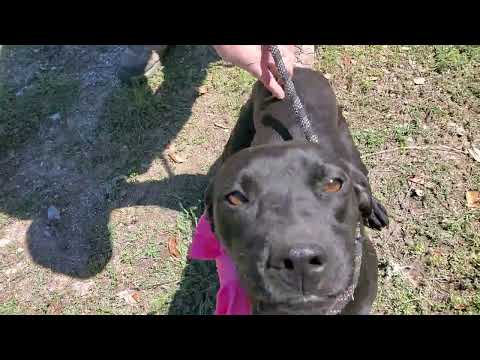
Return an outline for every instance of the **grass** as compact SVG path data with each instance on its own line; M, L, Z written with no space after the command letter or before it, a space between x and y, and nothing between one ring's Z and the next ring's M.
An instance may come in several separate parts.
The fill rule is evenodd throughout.
M10 284L4 291L6 301L0 304L0 314L12 313L133 314L213 314L218 281L214 263L186 260L192 232L201 213L206 171L221 151L229 132L212 124L217 123L231 129L255 79L243 70L226 66L204 47L177 47L167 58L162 69L131 87L112 87L99 112L90 141L86 143L66 125L82 99L99 97L99 88L83 88L80 80L87 71L103 71L101 66L89 67L80 60L72 60L62 68L52 62L62 62L62 53L58 47L3 47L0 56L0 165L5 171L0 174L0 185L6 189L0 195L0 237L21 219L34 221L27 229L27 238L36 237L40 244L50 241L43 231L57 229L45 226L43 208L51 202L71 210L78 222L61 224L58 229L71 247L73 259L89 250L92 254L87 260L89 279L77 279L55 271L31 258L27 240L21 239L0 250L0 263L14 265L21 262L25 265L12 279L0 272L0 284ZM380 264L379 292L374 311L381 314L480 314L480 212L466 207L465 190L480 190L480 166L469 157L451 152L408 150L409 146L445 145L459 149L467 148L471 140L480 138L478 115L480 111L480 46L318 46L316 52L315 69L328 74L355 141L368 166L373 192L386 206L391 216L390 228L381 232L369 231L377 250ZM109 48L73 47L73 59L80 59L85 50L94 60L107 53ZM41 148L53 143L49 156L53 165L45 172L39 167ZM176 164L163 155L167 143L173 143L184 161ZM424 179L426 185L417 185L425 193L422 198L412 196L409 180L413 176ZM126 289L138 292L138 301L126 302L117 294ZM29 69L40 61L44 69L36 77L28 78ZM79 282L94 282L93 290L83 293L76 291ZM167 246L174 237L180 257L171 255ZM48 117L59 112L62 119L57 125ZM76 243L78 231L88 237L88 241ZM62 176L56 175L57 165L69 170ZM425 78L425 85L416 85L412 80L418 77ZM386 153L378 152L400 147L404 150ZM57 128L54 137L48 135L51 128ZM464 134L458 134L457 128L464 128ZM95 191L100 200L89 195ZM9 61L10 53L18 60Z
M439 72L444 72L448 70L457 70L470 65L473 62L480 62L480 46L435 46L435 70Z
M480 189L479 166L472 159L431 152L404 151L373 156L366 159L374 191L381 196L393 218L393 229L380 233L370 232L382 263L408 266L420 267L417 281L412 282L408 271L398 270L393 274L381 272L380 293L375 306L377 312L390 314L467 313L478 312L478 272L477 257L478 252L479 214L465 207L464 189ZM478 95L479 47L463 46L448 46L368 47L358 46L336 47L326 46L317 48L318 59L317 68L329 74L340 104L348 110L347 118L353 130L353 136L362 154L400 146L441 144L461 148L467 137L471 139L480 137L480 125L474 118L478 117L479 101ZM407 179L412 176L421 176L431 183L431 188L419 187L426 193L423 199L411 198ZM466 135L459 136L446 125L450 123L464 127ZM412 83L415 77L424 77L427 81L422 87Z
M218 281L215 266L213 262L187 261L186 256L191 238L199 216L199 206L194 206L187 208L183 208L182 213L177 216L175 233L181 241L179 245L180 256L180 260L170 262L171 271L176 274L181 273L180 286L158 296L153 299L150 305L150 313L155 314L162 313L166 313L178 315L185 314L203 315L212 314L215 306L215 295L218 288Z
M21 313L19 307L18 309L18 304L16 300L12 299L13 300L9 300L2 304L0 304L0 315L14 315L19 314Z
M0 153L4 154L25 144L31 139L31 137L37 134L42 124L54 121L48 117L58 113L63 119L67 111L78 94L78 82L68 77L47 72L39 74L32 85L24 90L22 96L18 96L18 91L12 86L0 82Z
M386 140L386 135L380 131L373 130L369 129L364 130L352 131L352 136L357 146L361 146L364 148L369 150L369 153L380 149Z

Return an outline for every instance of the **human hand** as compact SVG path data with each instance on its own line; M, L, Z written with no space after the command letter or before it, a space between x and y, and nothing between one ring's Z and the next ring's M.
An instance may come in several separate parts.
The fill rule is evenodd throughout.
M283 88L276 79L278 73L272 56L267 47L259 45L215 45L214 47L220 57L229 62L247 71L253 76L261 81L270 92L276 97L280 99L284 99L285 95ZM293 45L278 45L281 55L289 76L292 76L295 60L295 49Z

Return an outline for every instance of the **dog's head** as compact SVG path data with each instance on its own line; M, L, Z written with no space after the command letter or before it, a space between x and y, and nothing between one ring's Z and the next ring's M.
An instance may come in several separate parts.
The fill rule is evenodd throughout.
M335 154L326 154L320 151L317 144L285 144L253 147L240 151L229 159L219 170L206 191L206 206L208 218L217 237L225 247L236 265L243 283L254 303L260 303L274 313L323 313L352 282L354 267L355 240L358 223L371 212L372 199L368 183L358 180L359 175L346 163Z

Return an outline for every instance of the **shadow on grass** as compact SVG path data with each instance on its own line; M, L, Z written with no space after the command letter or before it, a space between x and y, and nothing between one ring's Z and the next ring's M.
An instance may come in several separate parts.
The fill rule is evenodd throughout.
M126 178L146 171L154 159L162 156L165 146L174 139L190 117L198 88L204 81L209 63L218 59L213 50L206 46L176 46L169 51L164 59L163 80L158 90L154 92L144 80L131 87L119 86L110 92L100 111L99 122L93 132L83 137L76 124L70 124L79 95L78 68L65 65L55 71L32 76L21 86L14 81L14 67L25 58L25 68L37 70L40 63L54 64L64 53L66 47L3 47L0 55L0 163L2 170L0 174L1 200L0 211L17 218L32 221L27 231L26 243L30 257L36 263L55 272L78 278L92 278L106 267L112 255L112 246L108 223L111 211L118 207L142 205L154 205L180 211L179 198L184 206L198 202L208 179L203 175L175 175L167 161L163 161L169 177L163 180L144 183L127 183ZM211 313L211 295L206 302L196 299L202 290L215 285L216 274L210 264L188 264L184 272L182 283L171 307L171 313ZM73 50L74 57L89 51L95 59L109 48L78 47ZM48 220L47 209L52 204L60 210L60 220ZM50 117L55 113L59 113L61 120L54 123ZM97 65L79 70L94 72Z

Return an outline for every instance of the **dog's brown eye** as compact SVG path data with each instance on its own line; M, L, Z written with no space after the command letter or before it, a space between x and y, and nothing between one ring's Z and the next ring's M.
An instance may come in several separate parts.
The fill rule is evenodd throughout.
M235 191L226 196L226 198L230 204L234 206L238 206L249 201L248 200L241 192Z
M327 182L323 187L323 191L330 193L335 192L339 192L342 187L343 183L340 179L331 179L327 181Z

